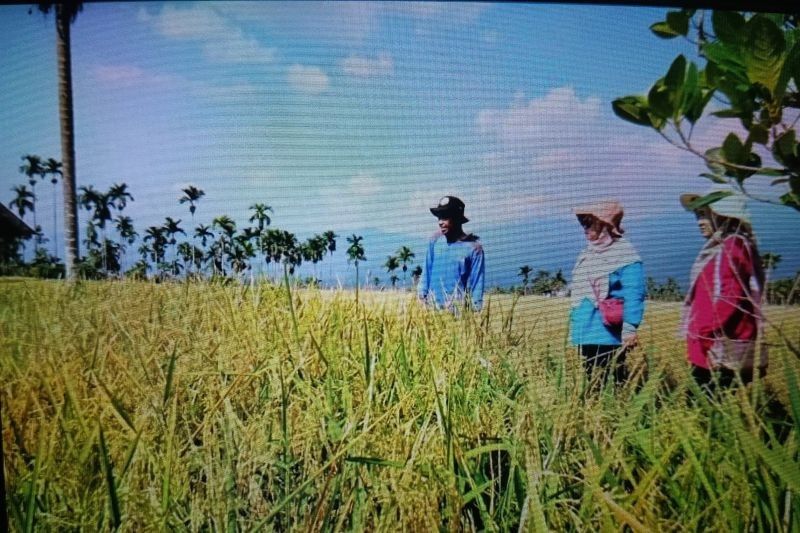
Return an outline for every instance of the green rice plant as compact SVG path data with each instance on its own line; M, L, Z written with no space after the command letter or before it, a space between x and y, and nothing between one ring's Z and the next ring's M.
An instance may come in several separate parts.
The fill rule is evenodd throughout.
M679 304L650 302L640 335L642 347L629 355L632 379L625 387L590 387L577 352L567 344L567 300L537 296L492 295L481 314L450 315L420 307L411 293L361 291L357 305L353 293L264 283L251 285L187 283L85 282L76 285L26 280L0 284L0 375L5 431L3 435L11 524L14 530L92 529L155 530L545 530L800 530L798 491L800 393L797 389L800 363L771 329L771 370L764 381L708 398L690 379L677 329ZM800 335L800 316L790 308L770 307L766 314L792 341Z

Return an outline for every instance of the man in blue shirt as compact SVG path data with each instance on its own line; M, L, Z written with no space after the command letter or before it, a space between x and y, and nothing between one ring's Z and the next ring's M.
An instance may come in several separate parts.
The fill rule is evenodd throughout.
M439 229L432 237L429 243L422 275L418 288L418 295L421 300L432 304L441 309L456 311L460 302L466 298L473 310L481 310L484 288L484 252L477 236L464 233L462 225L469 221L464 215L465 205L460 199L453 196L443 196L437 206L430 209L431 213L438 218Z

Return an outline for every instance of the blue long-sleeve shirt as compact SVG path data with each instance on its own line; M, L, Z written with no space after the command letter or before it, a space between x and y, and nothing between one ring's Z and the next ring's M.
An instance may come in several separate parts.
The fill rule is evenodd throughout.
M434 304L439 308L454 310L459 302L468 294L474 310L480 310L482 306L484 287L484 255L482 247L476 236L468 236L463 240L449 243L438 231L430 241L426 256L425 264L418 288L418 297Z
M641 262L634 262L616 270L609 275L609 297L623 299L623 323L638 328L643 318L645 303L645 287L643 266ZM571 341L574 345L621 345L622 328L609 328L603 324L600 312L588 298L584 298L580 305L572 309L570 316Z

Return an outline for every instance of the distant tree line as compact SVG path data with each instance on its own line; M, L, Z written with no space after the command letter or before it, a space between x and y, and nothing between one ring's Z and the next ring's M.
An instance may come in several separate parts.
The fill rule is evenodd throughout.
M302 241L293 233L270 226L272 208L264 203L250 205L250 226L238 228L236 222L226 214L214 217L210 225L195 224L195 213L206 192L194 186L184 188L178 204L187 204L192 226L186 228L181 218L165 217L163 223L149 226L140 234L124 210L134 198L126 183L118 183L103 192L90 185L79 188L78 205L90 214L82 236L86 254L76 262L76 269L80 278L93 279L128 277L137 279L202 278L223 278L255 272L269 275L271 270L283 268L290 275L304 262L314 265L313 282L318 282L317 264L335 252L337 235L332 231L326 231ZM51 158L46 160L36 155L25 155L20 170L29 183L13 187L15 197L9 204L25 222L28 214L33 224L34 259L30 262L24 262L25 237L14 238L0 246L0 275L31 275L41 277L64 277L64 265L58 257L56 199L54 191L52 252L44 245L48 242L37 219L37 183L49 177L54 187L61 175L61 163ZM348 238L351 245L345 253L358 270L358 262L366 260L361 236L354 235ZM132 264L126 264L126 252L135 248L139 259ZM404 267L410 259L405 257Z

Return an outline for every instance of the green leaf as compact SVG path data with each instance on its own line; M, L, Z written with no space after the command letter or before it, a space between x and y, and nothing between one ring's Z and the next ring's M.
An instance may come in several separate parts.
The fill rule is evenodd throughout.
M405 468L405 463L395 461L391 461L384 459L375 457L353 456L347 456L344 461L358 464L384 466L398 468Z
M650 113L661 119L667 119L673 116L674 108L669 89L662 83L656 83L649 92L647 100Z
M717 147L707 150L705 153L706 166L716 175L723 175L728 167L714 161L724 161L725 159L722 153L722 147Z
M667 13L666 22L670 29L679 35L686 36L689 29L689 21L691 17L686 11L672 11Z
M622 119L635 124L649 127L653 126L647 112L647 102L645 98L640 96L626 96L612 101L612 108L615 114Z
M754 143L766 145L769 139L769 130L765 127L760 124L755 124L750 128L747 142L751 145Z
M745 29L745 40L742 54L748 77L752 83L759 83L768 89L772 94L778 84L785 56L785 40L779 27L769 18L760 15L756 15L749 20Z
M701 117L706 106L713 96L714 92L712 89L703 93L701 93L699 97L693 99L692 103L685 111L686 117L693 125Z
M711 193L704 196L700 197L689 203L686 207L687 211L693 211L709 205L721 199L733 194L732 191L716 191Z
M715 183L723 184L727 184L729 182L722 176L723 175L706 173L702 173L698 176L704 177L710 180Z
M781 202L785 205L792 207L800 212L800 195L795 194L790 192L785 194L780 197Z
M784 373L786 378L792 415L795 425L795 431L800 431L800 390L798 390L798 379L791 365L784 365Z
M121 515L116 483L114 477L112 464L109 457L102 427L100 427L99 434L100 457L104 472L108 492L111 511L113 528L118 529L121 524Z
M724 110L716 111L710 114L715 117L724 118L738 118L742 116L742 112L738 110L732 109L728 109Z
M800 163L800 147L797 142L795 130L791 129L776 139L773 145L772 153L775 160L787 167L797 167Z
M714 84L718 84L721 77L729 78L733 81L740 83L748 84L749 82L745 65L740 56L740 51L736 48L718 41L716 42L708 43L701 46L701 54L711 63L705 67L713 73Z
M794 79L795 85L800 85L800 41L794 43L789 50L784 60L778 80L774 92L776 99L783 96L790 80Z
M511 450L509 444L502 442L498 443L494 443L488 444L474 448L464 453L464 457L468 459L476 457L486 453L489 453L497 451L501 451L510 452Z
M766 167L762 167L756 174L760 175L769 176L784 176L787 172L783 169L781 169Z
M672 63L664 79L664 83L670 91L677 91L683 85L686 73L686 60L683 55L679 55Z
M745 449L761 458L775 475L776 475L794 492L800 491L800 465L793 459L792 454L788 453L781 445L776 444L771 448L767 446L760 440L749 433L737 427L736 432Z
M166 406L172 392L172 386L174 377L175 365L177 357L177 348L178 347L174 346L169 362L167 372L164 389L162 402L162 406Z
M730 133L725 139L722 146L722 154L725 161L735 164L742 164L748 159L748 154L744 144L741 141L735 133Z
M664 39L671 39L680 36L680 34L670 27L670 25L666 22L659 22L651 25L650 30L657 36Z
M746 22L744 16L737 12L727 11L714 11L712 14L712 25L714 33L719 40L725 43L733 44L737 44L741 42Z
M686 73L682 91L682 101L680 104L681 113L693 124L698 120L701 115L706 102L700 89L699 80L699 75L697 67L693 62L691 62Z

